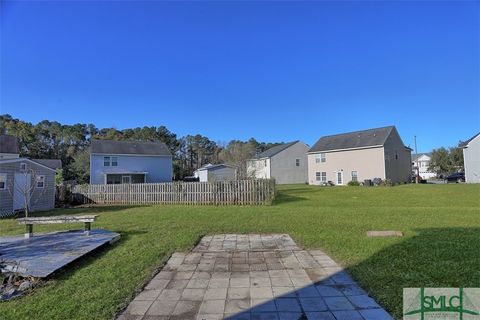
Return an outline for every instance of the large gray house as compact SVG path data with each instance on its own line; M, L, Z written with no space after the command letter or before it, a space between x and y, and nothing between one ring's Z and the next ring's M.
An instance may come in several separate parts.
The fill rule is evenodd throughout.
M31 212L36 211L40 211L53 209L55 204L55 172L57 168L61 168L61 164L60 160L52 159L36 159L20 158L19 153L18 142L16 137L7 135L0 135L0 217L8 216L19 210L23 210L26 204Z
M366 179L380 178L384 180L389 179L395 183L405 183L410 181L411 173L411 149L405 146L394 126L383 127L321 137L308 152L308 183L321 185L330 182L336 185L344 185L351 181L362 182Z
M478 133L463 144L462 143L464 159L465 177L465 181L468 183L480 183L480 133Z
M292 142L279 145L271 148L259 154L254 158L247 161L247 176L258 179L267 179L274 178L277 184L282 184L307 183L307 157L306 153L309 148L305 143L297 140Z
M171 182L173 173L172 160L172 155L165 143L161 142L116 141L108 140L92 140L90 152L90 184L118 184L141 183L148 183Z

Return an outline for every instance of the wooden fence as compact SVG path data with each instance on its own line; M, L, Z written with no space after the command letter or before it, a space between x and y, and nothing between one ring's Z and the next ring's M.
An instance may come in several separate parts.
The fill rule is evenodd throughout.
M209 183L203 182L183 182L161 183L121 184L95 185L78 185L73 188L73 198L75 202L83 204L93 203L100 204L173 204L196 205L256 205L271 204L275 196L275 180L263 179L261 180L251 180L225 181Z

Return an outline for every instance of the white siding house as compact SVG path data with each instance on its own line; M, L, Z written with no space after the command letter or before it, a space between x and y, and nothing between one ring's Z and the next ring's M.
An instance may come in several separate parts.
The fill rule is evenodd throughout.
M422 154L412 154L412 164L413 168L412 168L415 175L417 173L417 169L418 167L418 172L421 178L424 179L436 178L436 173L428 170L429 165L431 160L431 157L429 153L424 153Z
M468 183L480 183L480 133L479 133L473 137L463 144L464 165L465 171L465 181Z

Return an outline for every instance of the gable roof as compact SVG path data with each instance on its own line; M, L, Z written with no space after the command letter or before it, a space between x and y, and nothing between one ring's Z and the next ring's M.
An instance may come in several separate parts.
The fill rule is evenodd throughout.
M209 163L197 169L196 171L207 170L214 170L219 169L224 167L228 167L234 169L236 168L232 166L227 164L211 164Z
M431 154L432 156L431 152L429 153L423 153L415 154L411 154L411 158L412 160L416 160L417 159L417 155L419 159L420 158L423 156L426 156L431 158Z
M480 132L476 134L472 137L466 141L459 145L459 147L465 148L469 146L467 145L478 136L480 135Z
M255 156L254 159L268 158L272 157L277 154L288 148L293 145L300 141L298 140L295 141L278 145L264 151Z
M0 161L0 165L3 164L13 163L18 162L29 162L40 166L51 171L55 172L55 169L51 167L45 165L41 163L31 159L27 158L15 158L13 159L1 159Z
M62 168L62 163L60 159L30 159L32 160L47 167L57 170L56 169Z
M172 155L166 144L162 142L154 142L132 141L125 141L103 140L91 140L91 153L110 154L121 154L144 155L151 155L170 156Z
M315 152L336 150L351 149L371 147L384 145L388 137L395 128L394 126L384 127L364 130L321 137L312 147L308 152Z
M0 153L2 153L19 154L19 150L18 141L17 137L10 135L0 135Z

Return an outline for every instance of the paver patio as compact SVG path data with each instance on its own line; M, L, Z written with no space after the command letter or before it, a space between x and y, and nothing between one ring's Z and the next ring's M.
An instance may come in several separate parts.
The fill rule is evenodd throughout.
M180 319L184 320L193 319L203 320L216 319L280 319L304 320L308 319L329 320L357 319L366 320L383 320L392 319L390 315L362 290L339 265L321 250L301 250L287 234L260 235L256 234L221 234L203 237L198 245L189 253L174 253L165 266L136 297L118 319Z

